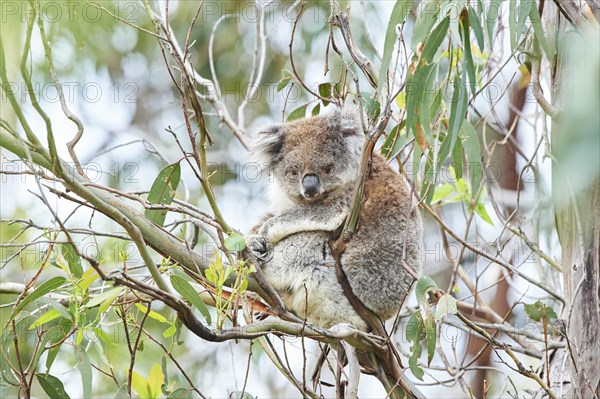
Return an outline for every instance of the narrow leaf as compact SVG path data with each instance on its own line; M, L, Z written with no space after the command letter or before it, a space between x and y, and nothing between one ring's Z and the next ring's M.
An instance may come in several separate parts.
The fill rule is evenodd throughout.
M448 16L441 21L433 31L426 41L424 47L421 57L427 64L431 63L441 44L443 40L446 36L450 23L450 17Z
M69 269L72 275L79 279L83 276L83 270L81 262L81 258L77 254L72 244L61 244L61 252L69 267Z
M438 321L444 316L448 314L457 314L457 302L455 298L448 294L444 294L438 302L436 307L435 320Z
M52 309L43 314L30 325L28 329L32 330L42 325L59 317L62 317L61 313L56 309Z
M147 313L149 317L153 319L162 323L169 323L167 319L164 316L157 312L150 310L148 313L148 308L140 303L135 303L136 307L143 313L145 314Z
M87 399L91 398L92 384L92 379L93 377L91 364L87 352L83 350L79 352L81 359L78 364L78 368L81 376L83 391L83 398Z
M475 9L470 7L469 8L469 21L475 35L479 49L483 52L485 45L483 30L481 24L480 18L479 18Z
M411 46L414 51L416 51L421 43L425 41L435 23L436 20L443 2L436 0L424 0L419 4L420 12L417 16L413 30L413 35L411 41Z
M436 188L433 196L431 202L434 203L438 202L445 198L449 195L453 193L454 193L455 190L453 185L448 183L444 183L444 184L437 187Z
M427 362L428 366L430 365L434 355L437 338L437 331L434 318L431 314L432 317L428 317L428 318L424 320L426 336L427 346L428 351L427 352Z
M471 191L474 196L477 192L481 183L483 171L481 157L481 153L478 135L472 124L467 120L465 120L462 125L461 134L462 144L469 168L469 172L471 183Z
M152 398L158 398L161 394L161 387L164 382L164 374L163 376L161 365L157 363L151 369L149 374L148 381L150 392Z
M117 287L106 291L91 298L84 306L87 308L92 308L102 303L106 300L112 298L113 301L124 289L123 287Z
M378 93L382 93L383 86L387 81L387 74L394 50L395 43L397 38L396 27L403 23L408 13L412 6L413 0L397 0L393 8L387 28L384 44L384 50L380 69L378 87Z
M487 211L483 203L479 202L478 202L475 207L475 211L484 221L493 226L494 225L492 220L487 212Z
M200 297L197 291L183 278L179 276L175 275L171 275L170 279L174 289L187 300L195 307L197 308L204 317L209 325L211 324L211 316L209 311L207 307Z
M131 383L133 390L137 393L138 397L146 399L152 398L149 384L147 380L138 373L136 371L132 371L131 379Z
M288 122L304 118L306 114L306 111L308 104L305 104L296 109L290 113L287 119Z
M150 190L148 197L148 201L152 204L157 204L170 205L176 193L176 190L179 184L181 171L180 163L177 162L162 169L155 180ZM163 226L167 214L167 210L147 209L145 212L145 216L160 226Z
M509 4L509 32L511 48L512 51L515 51L517 45L517 41L519 36L517 22L517 16L516 1L510 1Z
M37 299L57 289L65 282L65 278L59 276L50 279L46 281L39 286L32 292L25 297L17 306L12 312L9 318L9 321L14 319L15 316L26 306Z
M475 96L476 92L476 75L471 46L470 27L469 14L465 12L462 22L462 30L463 46L465 54L464 61L468 76L469 83L472 95Z
M486 29L489 43L488 44L491 49L492 47L494 29L499 12L504 0L490 0L490 1L486 15Z
M546 55L547 59L552 60L554 55L549 45L547 40L542 26L541 19L538 9L535 6L531 7L529 16L534 30L534 34L536 38L540 44L543 50Z
M64 386L61 380L49 374L37 374L37 379L45 393L52 399L70 399L69 395L65 392Z

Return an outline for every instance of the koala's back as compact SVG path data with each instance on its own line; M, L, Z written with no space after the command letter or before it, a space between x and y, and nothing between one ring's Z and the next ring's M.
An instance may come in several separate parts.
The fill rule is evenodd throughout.
M352 237L342 257L341 262L353 291L360 300L384 320L393 317L400 309L415 281L414 277L407 271L403 263L414 271L417 276L421 274L422 221L417 205L412 199L408 187L403 178L392 169L382 157L374 156L371 173L366 181L359 221L358 230Z
M267 279L280 294L285 303L286 307L313 324L328 328L341 323L349 323L362 330L366 330L367 326L354 310L337 281L334 259L329 246L330 233L325 232L300 232L287 237L277 243L273 249L272 259L261 267Z

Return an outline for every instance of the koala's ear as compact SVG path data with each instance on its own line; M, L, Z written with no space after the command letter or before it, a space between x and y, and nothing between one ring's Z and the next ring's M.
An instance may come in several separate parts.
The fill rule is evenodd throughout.
M271 165L281 160L283 146L285 139L285 132L283 126L279 125L273 125L254 134L253 140L251 146L251 153L256 160L264 164Z
M358 106L354 104L344 105L344 108L337 108L332 116L334 118L335 122L343 137L359 136L363 136L363 132L360 117L360 111Z

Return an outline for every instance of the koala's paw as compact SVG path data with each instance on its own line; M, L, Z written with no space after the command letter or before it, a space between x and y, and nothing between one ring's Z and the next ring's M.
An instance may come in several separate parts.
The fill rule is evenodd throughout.
M248 235L245 239L249 254L253 258L257 261L263 264L269 262L272 257L272 252L270 244L264 236L260 235Z

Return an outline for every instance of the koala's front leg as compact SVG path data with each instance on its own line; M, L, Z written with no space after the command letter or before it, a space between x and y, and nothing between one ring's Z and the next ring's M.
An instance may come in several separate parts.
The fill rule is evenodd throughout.
M272 250L272 246L265 236L258 234L251 234L245 237L246 245L248 252L249 258L257 263L262 264L268 263L272 258L273 255Z
M268 263L272 257L272 245L265 236L261 234L261 230L266 222L274 216L271 212L262 217L261 222L250 230L250 234L245 237L246 246L248 250L248 254L255 262L262 264Z
M346 205L340 201L336 201L331 203L326 203L305 204L297 205L283 211L279 214L266 220L259 230L261 236L265 237L267 241L272 245L293 234L310 231L334 231L343 224L348 213L348 209Z

